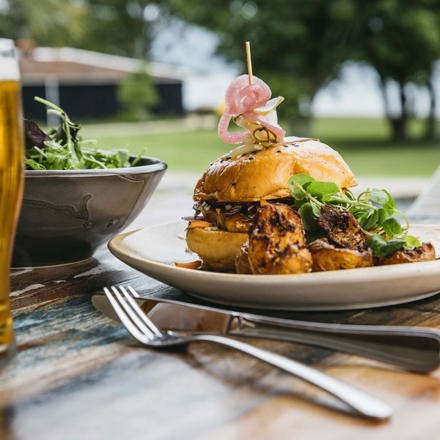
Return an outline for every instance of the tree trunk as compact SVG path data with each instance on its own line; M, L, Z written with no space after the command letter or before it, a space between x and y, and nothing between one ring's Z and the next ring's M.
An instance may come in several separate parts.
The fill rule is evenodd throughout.
M426 122L424 138L426 140L434 140L436 136L436 99L434 87L431 79L427 82L427 87L429 94L430 104L429 109L429 113L426 119Z
M380 75L379 74L379 78L380 82L379 82L382 99L384 107L385 114L388 120L392 118L390 110L389 99L388 99L386 83L386 79Z
M386 117L390 125L391 131L391 138L392 142L399 142L407 140L407 122L408 118L407 107L407 99L405 94L404 83L400 82L398 83L399 89L399 95L401 111L398 116L393 115L391 109L388 97L386 79L380 75L379 77L380 81L379 83Z
M406 98L404 83L399 81L398 85L399 89L399 95L401 111L398 116L390 117L390 119L392 130L392 141L397 142L408 141L407 128L408 117L407 108L407 96Z

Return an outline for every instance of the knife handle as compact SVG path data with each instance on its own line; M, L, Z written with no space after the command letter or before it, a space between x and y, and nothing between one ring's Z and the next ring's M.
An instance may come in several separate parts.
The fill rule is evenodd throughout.
M427 373L437 368L440 362L440 331L424 328L416 328L404 326L378 326L318 323L275 318L262 317L244 313L235 315L231 321L228 333L231 335L281 340L317 346L367 357L391 364L405 370Z

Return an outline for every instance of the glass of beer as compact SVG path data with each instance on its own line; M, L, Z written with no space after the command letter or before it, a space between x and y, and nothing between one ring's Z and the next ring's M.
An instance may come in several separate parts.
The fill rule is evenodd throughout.
M5 39L0 39L0 364L10 357L14 350L14 336L9 298L10 290L10 268L15 234L21 203L24 179L24 159L23 122L21 104L21 93L18 63L13 40Z

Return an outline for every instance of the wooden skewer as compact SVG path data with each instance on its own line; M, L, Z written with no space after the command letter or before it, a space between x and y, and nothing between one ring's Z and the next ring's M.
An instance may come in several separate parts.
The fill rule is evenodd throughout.
M246 53L247 67L249 79L249 84L253 84L252 62L251 59L250 42L246 40L245 45Z

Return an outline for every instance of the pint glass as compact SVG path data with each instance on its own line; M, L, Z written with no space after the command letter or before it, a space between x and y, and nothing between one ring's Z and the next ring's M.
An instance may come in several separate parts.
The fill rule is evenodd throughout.
M14 335L9 301L10 287L10 268L15 232L21 203L24 173L24 154L20 84L19 79L19 72L14 43L11 39L0 39L0 365L14 350Z

